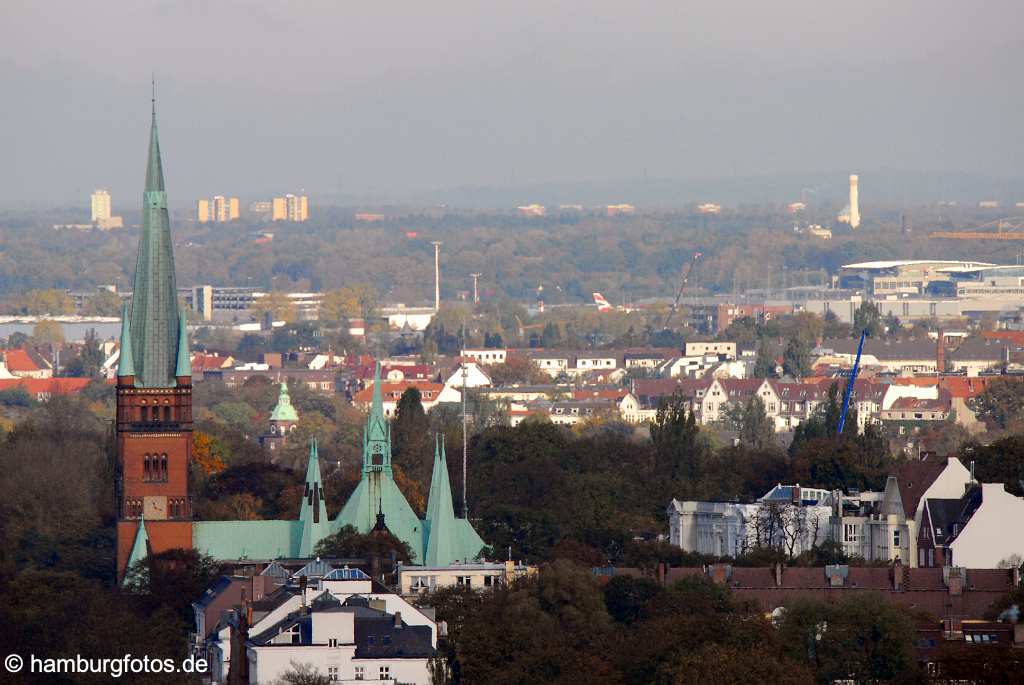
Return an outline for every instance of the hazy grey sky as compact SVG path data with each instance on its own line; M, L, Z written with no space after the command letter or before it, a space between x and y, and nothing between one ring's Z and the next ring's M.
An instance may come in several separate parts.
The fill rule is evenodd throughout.
M378 194L401 198L411 191L456 186L628 178L751 175L890 167L1019 176L1024 151L1021 25L1024 13L1020 0L864 0L561 1L556 0L393 2L245 2L238 0L59 2L4 0L0 5L0 205L84 202L93 187L111 187L116 208L136 207L142 189L151 71L156 72L159 120L171 204L181 206L215 192L250 197L304 188L315 194Z

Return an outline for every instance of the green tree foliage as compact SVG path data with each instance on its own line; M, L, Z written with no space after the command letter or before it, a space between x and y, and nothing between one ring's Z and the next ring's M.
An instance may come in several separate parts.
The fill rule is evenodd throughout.
M393 462L397 465L409 476L419 481L428 483L433 462L433 447L429 421L423 408L419 389L411 385L403 393L399 400L391 426L392 436Z
M1024 416L1024 382L1017 378L1009 377L1005 378L997 378L987 385L985 391L978 395L972 402L972 407L980 420L984 420L1004 429L1013 426L1024 427L1020 424Z
M974 443L967 446L961 458L974 461L976 477L981 482L1004 483L1007 491L1017 496L1024 496L1024 434L1016 434L999 439L987 445Z
M742 443L758 450L774 446L775 442L774 425L767 415L763 401L758 396L753 396L743 407L739 430L739 436Z
M800 378L808 376L812 374L811 360L811 348L809 343L804 339L798 336L794 336L789 339L783 353L783 365L784 373L795 378Z
M918 682L918 674L913 651L914 625L911 618L902 607L877 595L866 594L852 596L833 604L808 600L787 602L779 629L780 642L787 656L810 667L817 675L817 682L825 684L841 680L857 682Z
M78 377L98 377L105 360L95 329L90 329L86 333L83 344L74 356L65 364L64 371L67 376Z
M170 549L159 553L151 553L127 570L124 584L127 590L135 594L140 600L143 607L155 611L162 609L173 611L184 625L195 619L191 603L196 598L200 597L220 574L219 563L193 549Z
M753 376L756 378L771 378L775 376L777 364L775 355L769 343L765 338L761 338L758 344L755 364L753 370Z
M871 301L864 301L854 313L854 319L853 328L855 332L868 331L868 337L876 338L881 336L884 331L884 322L879 307Z
M710 450L696 423L695 414L687 409L688 400L679 391L662 401L657 411L656 417L650 428L651 438L654 451L655 469L659 473L671 490L686 490L695 484L701 472Z
M398 561L413 561L414 555L409 546L388 531L372 531L366 534L361 534L352 526L346 525L317 544L315 554L322 557L345 558L353 558L378 557L387 558L394 554Z

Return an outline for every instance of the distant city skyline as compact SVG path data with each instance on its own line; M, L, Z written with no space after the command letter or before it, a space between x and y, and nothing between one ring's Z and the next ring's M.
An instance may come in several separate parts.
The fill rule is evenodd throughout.
M636 7L611 2L525 2L488 8L467 0L450 0L428 6L344 6L314 1L297 13L287 6L219 2L203 4L109 2L89 9L74 3L7 5L0 27L0 87L18 107L7 111L0 169L0 208L79 204L96 187L108 188L129 208L142 190L137 180L151 73L156 75L169 177L174 179L171 207L190 206L210 188L229 188L245 202L274 196L286 188L304 188L319 204L358 204L360 200L420 203L453 201L514 207L535 202L634 203L687 201L727 203L735 179L761 179L780 188L752 190L780 202L800 199L800 180L829 173L839 190L854 170L861 174L862 205L878 200L877 172L886 169L920 170L953 178L994 178L992 193L1007 202L1019 193L1024 137L1016 120L1024 99L1016 84L1024 46L1017 34L1019 2L994 0L983 11L955 1L868 4L857 9L805 0L706 6L664 1ZM533 187L591 188L595 197L520 197Z

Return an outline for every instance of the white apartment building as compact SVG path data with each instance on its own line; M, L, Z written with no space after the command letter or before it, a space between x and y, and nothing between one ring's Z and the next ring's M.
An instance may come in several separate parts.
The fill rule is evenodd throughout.
M111 219L111 197L108 190L102 189L98 189L91 194L91 220L94 224Z

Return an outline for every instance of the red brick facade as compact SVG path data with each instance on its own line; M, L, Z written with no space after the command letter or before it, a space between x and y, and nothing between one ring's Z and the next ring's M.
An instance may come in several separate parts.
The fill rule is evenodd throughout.
M192 546L192 504L189 489L189 468L192 446L192 389L190 377L179 377L174 388L135 388L134 377L118 377L117 394L117 445L119 470L118 574L123 576L135 537L138 519L144 516L151 549L154 553L177 547L188 548Z

